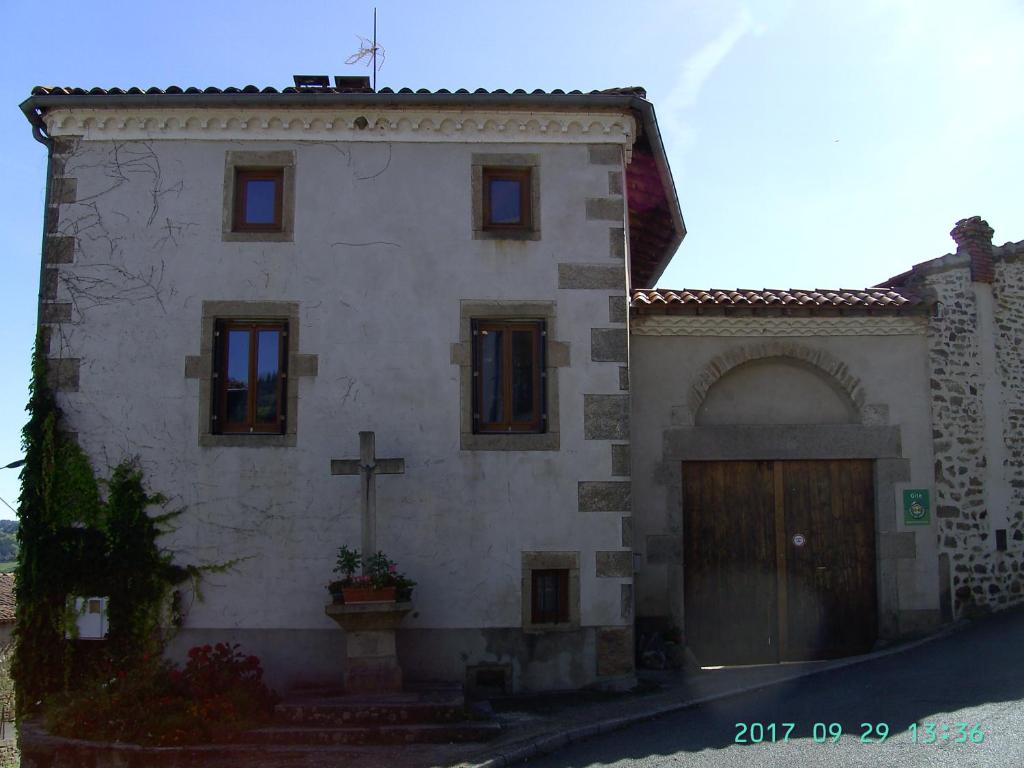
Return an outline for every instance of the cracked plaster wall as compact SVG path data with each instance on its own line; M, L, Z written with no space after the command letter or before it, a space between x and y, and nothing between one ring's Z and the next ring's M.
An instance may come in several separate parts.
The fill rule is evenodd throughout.
M521 550L579 550L581 560L582 626L631 626L622 613L620 580L596 578L595 553L622 546L621 514L578 511L578 481L611 479L613 459L607 442L584 439L584 393L619 393L619 366L591 360L591 327L608 323L610 290L559 290L558 262L594 262L609 258L608 222L587 221L585 199L608 194L608 166L589 163L587 146L219 141L92 142L61 139L54 176L77 180L60 198L59 217L51 226L53 301L68 317L52 315L50 357L77 362L78 383L59 394L70 424L101 474L126 456L139 455L149 485L188 510L165 542L186 562L208 563L243 558L230 572L206 577L203 600L190 605L185 630L272 631L279 628L337 631L322 611L336 547L359 540L358 478L330 476L329 459L358 456L358 430L375 430L378 456L406 458L406 474L378 477L378 544L418 583L409 629L520 627ZM459 369L450 362L450 344L459 340L459 301L466 299L555 301L558 339L569 344L572 364L559 370L561 448L560 452L461 451L459 445ZM184 376L186 359L200 354L202 301L299 301L300 353L318 355L318 372L298 383L299 426L295 448L205 448L197 445L199 381ZM225 153L269 149L295 151L295 242L223 242L221 235ZM472 151L528 152L540 158L544 236L538 242L473 241L469 173Z

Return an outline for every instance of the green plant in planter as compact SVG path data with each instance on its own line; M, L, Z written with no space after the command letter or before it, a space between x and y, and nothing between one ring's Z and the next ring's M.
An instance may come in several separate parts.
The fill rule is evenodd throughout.
M352 588L385 589L394 587L396 591L396 599L401 601L410 599L412 590L416 583L397 570L397 564L380 551L364 559L359 551L351 549L346 545L342 545L338 551L334 572L339 574L342 578L328 583L327 588L336 599L344 588ZM357 571L365 565L364 573L357 575Z

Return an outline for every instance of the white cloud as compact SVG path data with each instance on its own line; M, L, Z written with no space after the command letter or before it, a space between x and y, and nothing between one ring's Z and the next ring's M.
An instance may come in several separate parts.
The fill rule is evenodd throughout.
M682 113L695 104L702 88L714 72L744 36L759 29L747 6L740 6L733 20L715 37L685 59L672 89L659 107L659 112L666 129L673 134L678 144L689 144L692 138L692 132L683 119Z

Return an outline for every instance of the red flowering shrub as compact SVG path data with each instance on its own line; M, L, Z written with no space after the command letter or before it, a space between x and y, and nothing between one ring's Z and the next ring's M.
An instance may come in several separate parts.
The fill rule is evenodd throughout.
M277 697L262 682L262 668L257 657L240 653L238 645L220 643L191 648L184 670L162 658L145 657L127 670L108 662L99 678L70 692L51 698L44 707L46 723L51 732L64 736L105 741L119 741L150 745L161 745L229 741L242 732L268 723Z

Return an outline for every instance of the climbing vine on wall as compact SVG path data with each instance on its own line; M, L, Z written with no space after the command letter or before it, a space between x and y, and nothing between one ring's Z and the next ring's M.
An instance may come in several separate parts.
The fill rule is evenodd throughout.
M23 429L24 462L19 510L16 649L12 668L19 713L26 714L50 692L67 688L83 670L84 653L65 636L75 634L76 617L70 607L73 596L108 595L108 636L102 652L129 668L136 659L159 652L165 639L162 627L181 619L173 615L175 587L188 579L197 580L206 568L173 564L172 555L159 547L157 540L181 509L151 517L149 508L166 503L164 497L146 492L141 471L131 459L117 465L108 481L97 481L88 459L72 436L62 430L61 412L46 380L46 361L39 338L33 357L27 425ZM106 499L101 498L100 485L106 485Z

